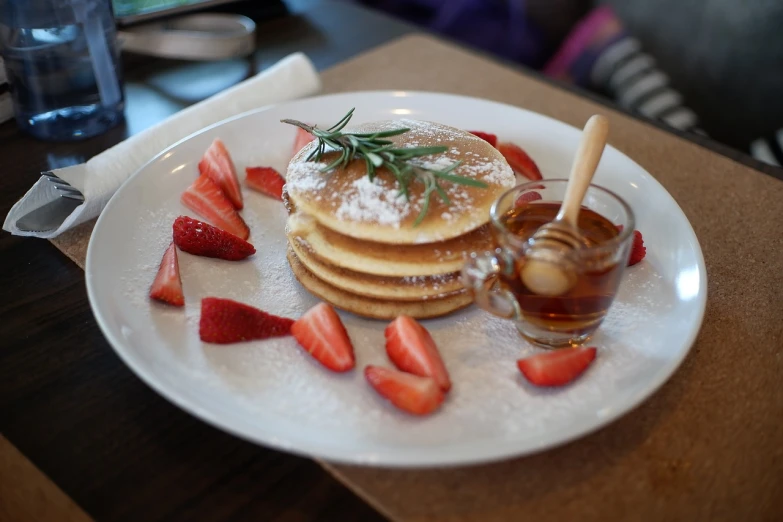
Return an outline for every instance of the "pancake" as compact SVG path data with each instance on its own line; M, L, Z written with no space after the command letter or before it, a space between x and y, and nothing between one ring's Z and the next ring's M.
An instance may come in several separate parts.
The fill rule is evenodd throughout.
M330 265L318 259L306 245L298 241L292 241L289 245L299 260L311 273L325 282L342 290L355 294L376 299L384 299L400 301L418 301L440 297L444 297L455 292L461 292L464 288L457 273L426 277L389 277L370 275L344 269Z
M389 320L401 315L407 315L419 319L432 318L446 315L470 305L472 301L470 294L465 291L441 298L414 302L397 301L374 299L356 295L346 292L326 283L307 270L289 247L287 254L288 261L297 280L312 294L336 307L363 317Z
M320 225L312 218L302 213L297 213L290 216L286 228L290 243L306 243L315 255L322 260L337 267L372 275L395 277L440 275L460 271L464 263L464 255L474 252L482 252L493 248L492 235L488 224L465 235L436 244L404 245L394 245L360 240L340 234Z
M450 200L449 206L435 193L431 194L429 209L421 223L413 226L423 206L425 185L417 180L409 184L410 200L399 194L399 185L395 177L384 168L378 169L375 181L369 181L364 160L357 160L327 173L320 171L338 155L334 152L325 154L320 162L306 161L307 156L318 146L316 141L310 143L294 156L288 166L285 191L293 207L314 217L323 226L350 237L379 243L402 244L434 243L458 237L484 225L489 221L489 210L493 202L504 192L515 185L514 173L500 153L487 142L467 132L437 123L402 119L369 123L351 128L356 132L370 132L410 127L410 132L389 138L397 147L431 146L442 145L449 147L448 152L414 159L410 162L426 168L442 170L457 161L463 162L452 174L484 182L487 188L472 187L440 179L440 184Z

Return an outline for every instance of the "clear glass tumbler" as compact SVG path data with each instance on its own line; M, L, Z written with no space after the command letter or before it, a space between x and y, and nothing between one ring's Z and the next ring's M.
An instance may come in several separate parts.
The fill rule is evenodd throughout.
M120 67L120 52L116 37L116 28L110 0L0 0L0 53L4 60L12 95L16 120L21 129L40 139L59 141L77 140L97 135L116 125L123 120L124 100Z

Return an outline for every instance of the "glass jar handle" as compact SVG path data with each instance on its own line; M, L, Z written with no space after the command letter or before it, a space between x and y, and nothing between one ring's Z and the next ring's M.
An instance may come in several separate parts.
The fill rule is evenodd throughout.
M463 268L461 275L463 284L473 296L474 301L480 308L501 318L521 320L521 310L518 302L514 295L501 280L500 275L514 270L514 259L499 247L494 252L472 253Z

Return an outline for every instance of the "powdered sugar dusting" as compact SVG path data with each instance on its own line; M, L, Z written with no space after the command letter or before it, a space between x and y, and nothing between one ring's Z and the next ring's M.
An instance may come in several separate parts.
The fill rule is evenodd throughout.
M389 191L376 181L371 181L367 175L355 180L351 185L350 189L343 194L340 203L335 212L335 216L341 220L373 222L383 225L389 225L399 228L402 220L410 212L410 203L402 196L397 193Z
M687 349L680 335L692 331L701 314L696 298L677 295L686 289L681 278L695 265L687 245L673 245L670 233L646 233L648 258L625 273L618 298L592 343L600 347L596 361L579 380L563 388L544 390L527 385L516 368L515 359L541 351L521 339L511 323L472 307L445 318L423 321L439 347L454 384L441 409L429 418L412 417L394 409L367 386L361 371L368 364L390 365L384 346L385 321L372 321L341 312L356 351L357 369L340 375L323 370L291 337L220 346L200 342L197 329L202 296L230 297L280 315L297 318L318 301L297 283L286 262L285 210L279 202L246 190L244 215L258 253L243 262L229 262L179 254L186 304L182 310L150 302L146 295L171 234L171 220L180 213L191 214L179 205L179 196L197 174L197 170L167 175L180 159L176 154L165 169L152 165L128 182L104 214L94 233L91 257L95 263L87 275L94 293L91 304L117 350L142 377L186 410L253 441L306 454L336 456L364 463L420 463L423 455L450 462L477 455L510 455L579 434L625 411L670 373ZM284 168L289 142L271 137L266 151L239 126L240 119L219 128L235 160L264 158L282 149L276 168ZM197 157L216 135L210 131L186 153ZM251 120L255 129L272 113L275 126L282 116L274 107ZM650 227L654 211L639 212L641 228ZM613 184L627 183L626 170L609 179ZM674 250L686 260L671 261Z
M409 284L433 284L436 286L439 284L443 284L451 282L459 276L453 273L451 274L444 274L428 276L406 276L401 278L404 283Z
M371 223L398 228L406 218L420 213L424 204L424 197L415 198L410 201L401 196L399 183L393 178L371 181L367 177L354 181L346 190L323 192L328 174L321 171L325 163L297 161L289 166L287 191L295 197L309 197L314 201L330 200L336 217L341 221ZM510 167L501 159L451 145L445 153L417 158L409 161L419 167L435 170L447 169L457 162L462 162L451 174L482 181L492 186L508 188L515 184L515 177ZM482 147L486 144L480 139L449 127L429 122L403 119L372 123L371 129L381 131L405 127L411 129L402 146L411 147L449 143L458 139ZM477 201L473 195L477 189L453 182L441 181L442 186L451 202L447 212L441 212L441 218L449 222L456 222L466 214L477 211ZM420 239L423 243L441 238L427 236ZM369 130L361 126L352 130ZM310 196L306 195L320 191L318 195Z
M286 178L287 190L292 191L317 191L323 189L326 184L326 174L321 170L328 165L322 162L294 162L289 165Z
M360 370L339 376L324 370L289 337L222 346L203 344L197 336L201 297L210 295L235 299L283 316L296 318L318 301L295 281L285 260L285 212L279 203L253 194L247 198L244 215L259 253L240 263L201 258L179 253L187 306L181 310L150 303L146 295L161 254L170 238L168 227L156 224L174 217L180 210L139 214L131 241L138 246L138 255L130 266L121 261L125 315L130 321L123 334L129 344L155 358L162 372L188 382L216 402L220 417L267 429L272 424L284 433L290 424L290 434L276 442L298 448L295 433L318 433L331 440L352 440L354 444L447 446L470 440L493 445L529 437L542 437L587 412L604 416L603 405L623 387L634 387L641 376L662 365L662 348L651 333L667 320L667 309L675 298L673 288L646 262L628 270L618 298L593 343L600 347L598 359L586 376L567 388L552 390L535 389L521 379L514 365L516 359L539 351L521 338L512 324L473 307L446 318L423 321L439 347L455 385L439 413L426 419L414 419L393 409L368 389ZM370 364L389 364L384 349L384 323L341 313L355 347L358 369ZM440 276L404 278L413 285L427 280L437 285L453 280L454 273ZM359 455L360 460L372 462L373 454ZM176 208L176 197L169 202Z

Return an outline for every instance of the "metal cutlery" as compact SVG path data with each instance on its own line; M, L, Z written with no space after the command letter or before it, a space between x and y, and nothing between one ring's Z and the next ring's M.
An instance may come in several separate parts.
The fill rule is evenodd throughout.
M31 211L17 220L16 227L20 230L27 232L45 232L57 229L62 223L65 218L84 202L84 197L81 192L51 172L47 171L41 174L56 190L59 197L44 205Z

